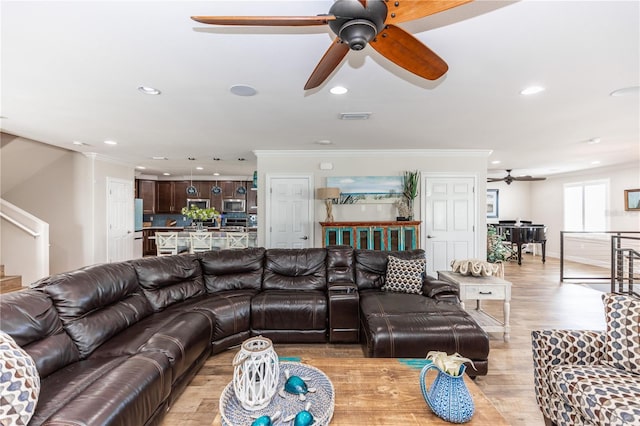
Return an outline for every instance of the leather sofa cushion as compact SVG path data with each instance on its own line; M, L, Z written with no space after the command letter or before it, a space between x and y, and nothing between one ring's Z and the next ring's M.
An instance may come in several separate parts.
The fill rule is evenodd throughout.
M249 248L244 250L225 250L205 252L201 256L200 260L204 277L204 281L207 292L212 293L223 291L245 289L260 290L262 279L263 267L265 248Z
M200 357L208 355L210 349L213 324L210 317L202 312L193 311L179 314L168 324L160 330L159 329L139 351L143 353L152 352L159 352L163 354L169 359L172 369L172 382L177 381Z
M326 279L326 267L325 263L326 255L326 250L322 248L312 248L308 249L270 249L266 251L262 290L326 290L327 286Z
M469 314L457 305L438 301L418 295L384 292L370 290L361 292L360 299L362 325L366 341L368 356L381 357L425 357L428 351L435 350L450 353L456 352L473 360L487 360L489 352L489 338L485 331L474 321Z
M34 287L44 292L51 298L65 329L78 348L81 358L87 357L92 351L117 333L152 313L151 306L139 287L136 274L131 264L124 262L89 266L72 272L59 274L46 278L35 283Z
M354 270L354 254L353 250L350 246L340 245L335 246L327 246L326 249L327 255L326 259L327 275L327 281L330 285L334 283L355 283Z
M236 291L219 292L214 295L209 295L196 303L191 305L191 309L205 313L211 317L214 323L214 329L212 338L212 342L250 330L250 324L251 318L250 313L251 299L258 292L247 290L240 290Z
M0 322L3 331L12 336L16 343L21 347L33 358L41 378L46 377L57 370L69 364L79 360L79 351L69 336L64 330L57 313L50 299L44 293L31 289L19 291L2 295L0 306Z
M173 304L205 294L204 282L199 261L196 255L181 255L179 256L169 256L149 257L136 260L132 262L140 284L154 311L158 312Z
M355 279L359 290L372 289L380 289L385 283L388 259L390 255L403 260L408 260L421 259L425 258L425 252L421 248L416 250L396 251L358 250L354 250L355 260Z
M269 330L325 330L327 322L327 302L325 293L321 291L302 291L268 290L255 296L251 302L252 329Z
M59 370L41 382L40 400L29 426L38 426L42 424L77 425L99 425L104 424L143 425L170 395L172 378L169 361L163 353L148 352L129 357L84 360Z

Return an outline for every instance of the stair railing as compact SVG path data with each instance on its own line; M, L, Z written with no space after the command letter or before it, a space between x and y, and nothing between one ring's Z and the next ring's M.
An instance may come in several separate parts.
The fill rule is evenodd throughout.
M15 273L19 273L23 278L23 283L30 283L49 275L50 271L49 240L49 224L33 215L5 200L0 198L0 219L9 223L30 237L20 237L21 234L16 232L5 232L4 230L10 228L3 228L1 246L2 244L2 262Z
M634 266L634 262L637 264L640 259L640 253L635 249L629 247L630 243L635 242L640 242L640 237L634 237L624 236L618 235L611 236L611 269L612 273L611 282L611 292L634 294L638 295L633 289L635 279L640 279L640 272ZM627 247L622 247L624 243Z

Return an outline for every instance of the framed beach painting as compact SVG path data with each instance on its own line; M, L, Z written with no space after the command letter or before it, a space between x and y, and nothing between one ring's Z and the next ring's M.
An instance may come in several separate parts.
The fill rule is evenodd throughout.
M487 218L498 218L499 212L499 189L487 189Z
M353 176L339 177L327 177L326 187L335 187L340 188L341 196L339 203L344 204L367 203L393 203L402 197L403 189L403 176Z
M640 211L640 189L631 189L624 191L625 203L625 211Z

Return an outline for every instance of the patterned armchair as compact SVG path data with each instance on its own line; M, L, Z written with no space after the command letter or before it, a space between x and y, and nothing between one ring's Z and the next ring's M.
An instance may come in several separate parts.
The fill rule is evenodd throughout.
M605 293L603 300L605 307L606 331L568 330L532 330L532 344L534 367L534 381L537 402L544 416L546 425L570 426L585 425L640 425L640 337L638 332L640 327L640 299L630 296Z

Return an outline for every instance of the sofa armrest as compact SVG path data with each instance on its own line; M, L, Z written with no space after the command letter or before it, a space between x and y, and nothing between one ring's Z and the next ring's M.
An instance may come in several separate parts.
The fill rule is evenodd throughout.
M534 382L536 398L538 404L545 417L552 419L556 417L551 411L552 392L548 377L549 371L553 366L573 364L578 365L590 365L599 363L604 357L605 332L601 331L581 330L533 330L531 334L532 338L532 349L534 368Z
M334 283L329 283L328 285L328 289L330 292L353 293L357 292L358 290L357 286L355 283L349 282L336 282Z
M437 300L447 301L453 303L459 303L459 288L458 284L439 280L426 274L423 281L422 292L423 295Z

